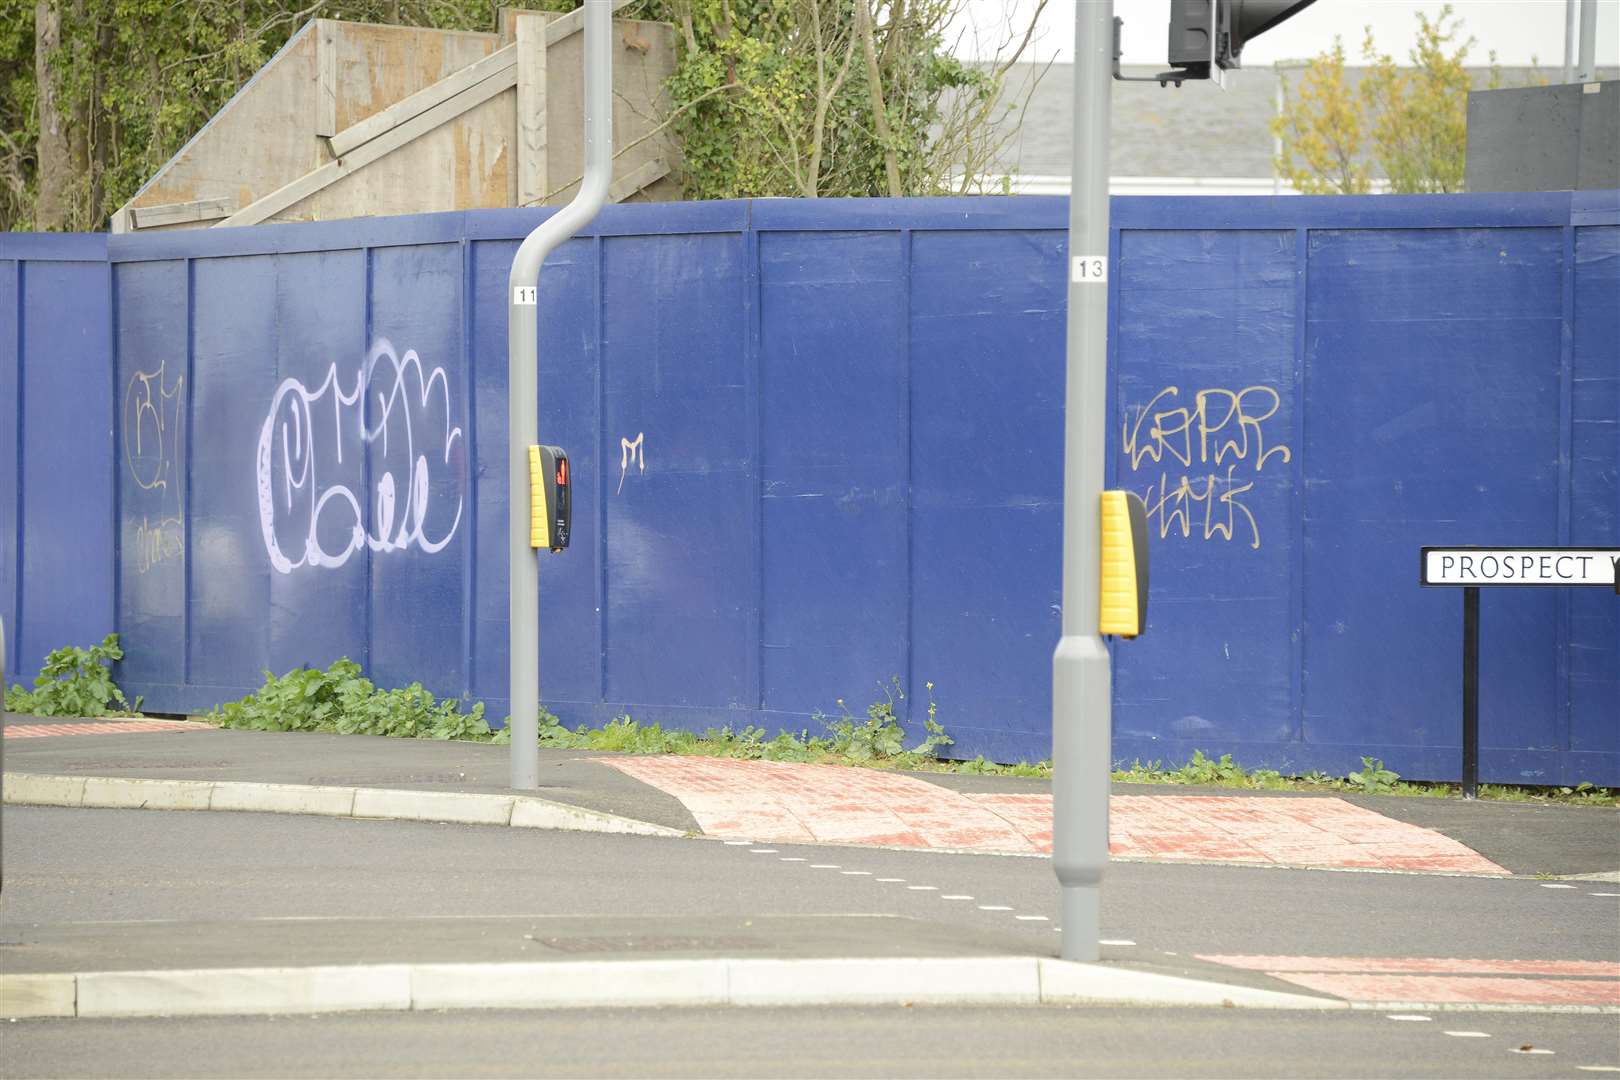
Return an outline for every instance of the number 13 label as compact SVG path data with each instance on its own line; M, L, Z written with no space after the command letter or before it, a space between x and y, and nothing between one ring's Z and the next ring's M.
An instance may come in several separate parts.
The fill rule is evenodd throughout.
M1071 263L1071 282L1084 284L1095 283L1106 283L1107 279L1108 260L1106 256L1099 255L1073 256Z

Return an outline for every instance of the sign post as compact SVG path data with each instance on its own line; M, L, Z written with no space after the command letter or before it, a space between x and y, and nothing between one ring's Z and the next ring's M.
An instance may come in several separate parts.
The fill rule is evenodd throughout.
M1620 548L1451 548L1425 547L1421 549L1420 584L1425 587L1459 587L1463 588L1462 739L1462 790L1464 799L1477 799L1479 755L1478 711L1480 587L1561 587L1608 586L1620 596Z

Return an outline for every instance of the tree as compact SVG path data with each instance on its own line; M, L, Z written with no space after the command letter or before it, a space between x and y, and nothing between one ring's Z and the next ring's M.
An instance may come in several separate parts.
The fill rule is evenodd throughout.
M670 116L658 117L685 145L685 191L690 198L784 195L921 194L973 189L995 168L996 152L1017 127L995 124L1006 63L972 66L949 55L943 39L961 0L644 0L623 14L671 21L680 28L681 45ZM487 0L39 0L0 6L0 228L96 229L177 151L308 19L322 17L468 30L492 30L495 6ZM571 11L579 0L528 0L530 7ZM1024 35L1008 34L1014 60L1031 38L1034 17Z
M1398 66L1389 54L1379 52L1368 27L1361 54L1369 65L1355 86L1347 84L1342 41L1308 63L1295 92L1271 125L1282 146L1275 167L1300 191L1310 194L1358 194L1370 190L1372 164L1376 162L1394 193L1448 193L1462 191L1465 161L1467 96L1474 83L1465 63L1475 39L1459 40L1463 25L1447 4L1433 21L1418 13L1418 36L1407 67ZM1489 87L1500 85L1493 53Z

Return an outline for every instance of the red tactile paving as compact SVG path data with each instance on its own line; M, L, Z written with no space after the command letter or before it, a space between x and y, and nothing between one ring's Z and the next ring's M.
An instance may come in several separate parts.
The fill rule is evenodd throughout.
M1620 979L1620 962L1555 960L1516 960L1420 957L1381 958L1240 955L1199 955L1199 959L1239 968L1277 973L1293 972L1437 975L1451 974L1568 976Z
M798 763L667 756L594 759L679 798L708 835L778 842L836 842L1010 853L1051 852L1052 807L1050 794L959 793L912 777L880 771ZM1111 852L1120 857L1165 860L1506 874L1506 870L1443 834L1386 817L1336 798L1165 796L1114 796L1111 801Z
M212 730L211 725L189 721L143 720L41 724L8 724L2 729L4 738L15 738L156 732L202 730Z
M1620 1006L1620 981L1607 979L1552 979L1458 976L1421 976L1403 975L1291 972L1270 974L1287 982L1357 1002L1417 1003L1426 1004Z

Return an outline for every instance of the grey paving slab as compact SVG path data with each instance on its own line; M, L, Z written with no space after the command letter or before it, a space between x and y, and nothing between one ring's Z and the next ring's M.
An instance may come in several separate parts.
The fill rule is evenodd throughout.
M311 733L271 733L220 729L104 735L48 736L8 740L5 766L12 771L54 774L176 779L197 779L509 794L509 748L490 744ZM531 794L561 802L685 830L697 830L697 823L678 800L619 771L591 763L592 752L541 749L540 788Z

